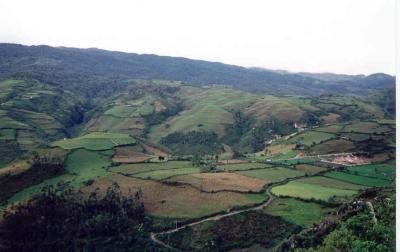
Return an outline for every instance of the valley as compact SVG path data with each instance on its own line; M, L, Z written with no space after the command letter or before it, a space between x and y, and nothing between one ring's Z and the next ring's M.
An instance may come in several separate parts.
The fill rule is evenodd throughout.
M353 215L364 214L366 201L384 210L386 202L380 198L392 198L394 194L396 170L396 128L393 111L380 97L392 100L390 90L375 90L373 95L359 96L325 93L305 96L304 92L288 95L262 93L216 85L205 86L179 80L135 78L127 76L94 75L77 80L77 75L55 70L57 76L39 75L33 78L32 73L40 73L33 64L31 73L12 76L0 73L0 194L1 212L6 212L36 197L48 188L70 188L86 200L93 196L106 197L115 185L124 197L137 196L143 206L145 219L138 230L143 230L147 246L156 246L154 251L252 251L287 251L287 244L303 235L313 239L312 229L330 222L329 232L321 228L323 234L315 244L299 243L291 249L330 248L324 240L337 227L344 224L350 217L349 210L342 210L355 201L360 207ZM58 79L58 74L66 75L70 85ZM368 193L375 195L372 200Z

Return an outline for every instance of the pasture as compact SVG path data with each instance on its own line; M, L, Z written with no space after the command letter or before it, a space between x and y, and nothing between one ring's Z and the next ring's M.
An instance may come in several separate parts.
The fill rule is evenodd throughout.
M299 106L292 103L289 100L271 96L266 96L260 99L255 102L249 107L245 111L245 115L255 117L259 125L260 124L272 118L277 118L285 122L296 121L300 119L304 112Z
M300 165L295 165L295 169L301 171L302 171L309 175L313 175L317 173L322 172L327 170L326 168L312 165L308 164L298 164Z
M269 183L279 182L289 178L299 177L300 176L304 176L305 172L287 168L281 167L273 167L271 168L242 171L236 172L239 174L250 177L264 180L268 182Z
M393 166L385 164L368 164L370 165L365 165L349 167L347 169L348 172L355 175L359 175L369 177L377 178L381 179L392 180L395 178L395 174L396 170Z
M321 117L322 121L325 123L334 123L338 121L338 118L341 116L338 114L332 113L328 113L330 114Z
M202 191L213 192L228 190L232 191L247 192L260 192L266 184L266 181L258 179L252 178L237 174L233 173L198 173L200 174L195 174L173 177L167 181L171 181L180 183L189 184L197 188Z
M296 180L296 181L304 183L322 186L332 188L343 189L354 190L359 190L368 188L365 186L350 183L335 179L322 176L315 176L311 177L303 178Z
M333 139L335 140L330 140L316 145L311 148L311 151L316 154L329 154L333 153L350 152L355 150L356 146L350 141L342 139Z
M4 140L8 141L15 140L16 130L14 129L0 129L0 140Z
M195 167L188 167L186 168L182 168L168 169L158 170L140 173L137 173L131 176L133 176L139 178L146 179L161 180L169 178L174 176L190 174L195 173L199 173L201 172L201 168Z
M144 203L145 211L149 214L157 216L173 218L195 218L226 210L236 206L250 205L260 203L267 197L263 194L248 194L232 192L224 192L208 193L202 192L188 185L176 186L171 186L151 180L144 180L115 174L110 176L102 177L97 180L91 185L82 189L85 193L89 194L98 187L101 193L105 193L106 189L116 181L124 194L131 194L140 190L142 194L142 199Z
M118 105L111 108L104 112L105 115L110 115L116 117L123 117L121 118L128 117L133 117L144 116L153 113L154 109L153 105L147 104L143 104L143 105L138 107L130 105Z
M299 151L295 150L291 150L289 151L275 154L272 158L272 160L279 160L290 159L294 158L298 155Z
M97 132L101 131L105 132L122 133L133 135L137 135L142 132L145 126L143 118L135 118L137 117L129 118L124 118L116 117L108 115L101 115L101 116L94 118L88 123L86 127L86 131L91 132Z
M374 133L382 133L387 132L391 130L389 126L385 125L381 125L377 123L371 122L356 122L345 126L343 130L343 132L350 132L365 133L369 134Z
M341 133L340 135L353 141L357 141L356 142L368 140L370 138L370 134L356 133Z
M270 167L270 165L261 163L250 162L248 163L239 163L218 165L217 168L224 171L234 171L245 170L256 169L260 169L268 167Z
M149 160L153 158L154 158L154 156L148 155L137 151L137 148L134 148L134 146L124 146L122 147L117 147L115 150L115 154L112 158L113 162L120 163L141 163Z
M273 145L267 146L266 151L266 155L271 156L278 154L289 152L295 147L295 144L275 144L277 145Z
M192 167L192 166L191 162L187 161L170 161L166 162L152 163L128 164L123 164L118 166L114 166L110 168L110 171L123 174L129 175L146 172L169 169L184 168L188 168Z
M315 158L290 158L292 159L287 159L277 160L273 159L274 163L274 164L283 165L290 165L307 164L313 164L317 161L316 160Z
M114 148L115 146L133 144L136 142L133 138L126 134L113 133L97 132L93 132L76 138L60 140L52 143L51 146L57 146L64 149L71 149L84 148L88 150L106 150Z
M157 142L162 138L176 131L186 132L194 130L199 130L212 131L223 137L225 133L225 125L235 123L230 109L238 108L242 106L247 106L253 103L257 98L257 96L252 94L246 94L228 89L200 89L198 88L185 86L179 91L179 95L184 97L185 110L159 125L152 127L149 134L149 139L153 142Z
M26 199L31 196L35 194L40 192L42 188L46 185L56 185L60 182L70 183L73 187L78 188L84 186L84 182L94 180L99 177L107 175L107 167L111 164L110 157L110 153L106 152L98 152L90 151L83 149L78 149L69 154L66 161L66 173L56 177L46 180L41 183L27 188L19 192L12 197L9 201L13 203Z
M336 124L332 124L334 125L331 125L319 127L313 130L318 131L330 133L335 133L339 132L343 129L344 125Z
M330 139L335 138L334 134L316 131L314 131L308 130L293 137L289 139L288 138L288 142L295 144L302 144L306 146L311 146Z
M319 223L324 216L333 209L324 207L318 204L314 203L305 202L300 200L289 198L277 198L266 208L262 210L264 213L276 216L280 216L285 220L294 224L304 227L308 227L314 224Z
M304 199L309 200L313 199L325 201L334 200L338 201L339 200L348 198L356 194L358 192L354 190L339 189L312 184L304 183L297 181L290 181L289 183L282 185L274 187L271 190L272 193L278 196L292 197Z
M336 179L356 184L368 186L373 187L383 187L390 186L392 185L392 181L382 179L367 177L355 175L343 172L331 172L324 175L325 176Z

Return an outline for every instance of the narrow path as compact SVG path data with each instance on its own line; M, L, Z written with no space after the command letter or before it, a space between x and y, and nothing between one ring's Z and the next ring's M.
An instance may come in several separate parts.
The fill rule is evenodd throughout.
M168 230L156 233L152 232L150 236L153 241L158 244L169 248L174 250L178 250L177 249L165 243L157 238L158 235L167 234L173 233L185 228L188 227L194 226L208 221L217 221L223 218L239 214L245 212L256 210L260 210L266 207L271 204L275 197L270 191L271 187L267 188L266 192L269 198L268 200L260 205L255 206L244 209L232 211L228 213L220 214L202 219L197 221L182 225L182 226Z

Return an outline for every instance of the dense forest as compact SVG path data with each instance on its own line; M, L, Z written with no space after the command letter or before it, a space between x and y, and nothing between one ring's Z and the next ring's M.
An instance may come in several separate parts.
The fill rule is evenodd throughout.
M88 198L69 188L67 184L60 184L55 187L50 186L43 188L43 192L37 195L26 203L17 205L4 214L4 219L0 225L1 251L133 251L156 251L156 245L148 238L149 219L145 217L143 204L139 193L127 197L122 195L117 184L110 187L104 195L99 195L94 192Z

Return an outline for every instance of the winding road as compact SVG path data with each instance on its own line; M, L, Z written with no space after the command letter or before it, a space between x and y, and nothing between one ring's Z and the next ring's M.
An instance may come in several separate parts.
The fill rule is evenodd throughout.
M270 192L271 186L269 186L266 190L266 192L269 198L267 201L259 205L250 207L245 209L237 210L232 211L228 213L218 214L214 216L209 217L183 225L179 227L164 231L156 233L152 232L150 236L153 241L158 244L166 247L173 250L179 250L165 243L157 238L158 235L167 234L173 233L185 228L188 227L194 226L204 222L211 221L217 221L223 218L239 214L245 212L255 210L260 210L270 205L275 198L275 196Z

